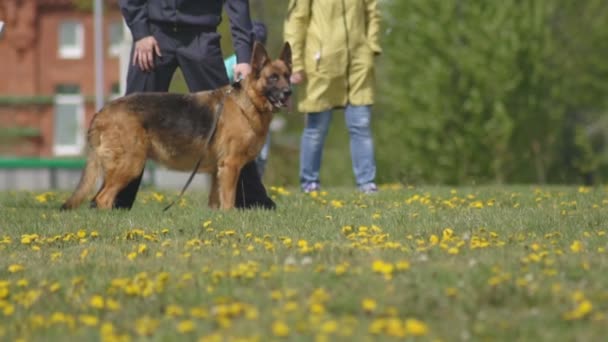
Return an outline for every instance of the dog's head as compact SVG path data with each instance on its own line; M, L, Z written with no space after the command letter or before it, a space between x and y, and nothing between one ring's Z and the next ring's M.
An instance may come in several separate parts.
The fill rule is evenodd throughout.
M272 111L276 111L283 107L287 107L287 103L292 92L291 87L290 78L292 70L292 55L289 43L285 43L283 47L279 58L275 60L271 60L262 44L255 42L254 47L251 64L252 70L253 86L256 92L267 100L267 105Z

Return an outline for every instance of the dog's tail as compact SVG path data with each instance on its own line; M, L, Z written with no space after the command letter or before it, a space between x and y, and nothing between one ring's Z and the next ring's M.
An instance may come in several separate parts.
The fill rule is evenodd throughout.
M97 154L92 147L88 154L86 163L80 180L74 192L66 202L61 206L60 210L68 210L76 208L85 200L86 196L90 193L96 182L99 175L99 164Z

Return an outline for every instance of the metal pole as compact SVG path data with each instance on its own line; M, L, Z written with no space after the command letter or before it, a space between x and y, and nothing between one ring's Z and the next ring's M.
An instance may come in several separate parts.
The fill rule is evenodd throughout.
M95 75L95 109L96 111L102 108L104 103L104 62L103 39L103 7L102 0L94 0L94 53Z
M120 67L119 66L120 80L120 92L121 96L126 95L126 80L129 66L130 62L130 54L132 47L132 39L131 34L127 25L123 19L123 39L121 44L119 61Z

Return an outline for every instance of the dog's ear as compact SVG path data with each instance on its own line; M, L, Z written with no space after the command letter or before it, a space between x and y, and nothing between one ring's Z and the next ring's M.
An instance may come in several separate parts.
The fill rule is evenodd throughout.
M280 59L285 63L291 73L292 67L292 51L289 42L285 42L281 51L280 55Z
M262 44L256 41L254 45L252 56L251 65L252 71L255 77L258 78L262 69L271 61L268 55L266 50Z

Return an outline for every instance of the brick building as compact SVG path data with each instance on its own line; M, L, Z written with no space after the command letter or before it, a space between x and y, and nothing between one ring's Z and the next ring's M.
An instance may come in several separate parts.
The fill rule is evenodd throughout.
M94 27L92 10L78 8L72 0L1 0L0 5L0 19L6 23L0 40L0 155L45 157L79 155L85 145L84 135L89 122L94 112ZM119 52L124 45L123 24L116 0L104 0L104 92L108 96L118 96L120 87Z

